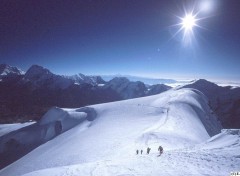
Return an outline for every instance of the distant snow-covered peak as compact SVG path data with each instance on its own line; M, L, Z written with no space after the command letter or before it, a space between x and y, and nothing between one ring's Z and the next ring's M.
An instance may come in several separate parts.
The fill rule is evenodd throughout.
M11 66L7 64L0 64L0 76L15 75L22 75L26 73L20 69L16 67Z
M105 81L99 76L87 76L81 73L76 74L71 76L63 76L66 78L73 80L75 84L80 84L85 83L93 85L104 84L105 84Z

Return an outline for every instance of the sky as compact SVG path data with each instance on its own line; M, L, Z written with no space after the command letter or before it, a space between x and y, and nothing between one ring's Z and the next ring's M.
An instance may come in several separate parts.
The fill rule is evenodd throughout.
M79 73L90 75L107 75L117 74L159 78L194 78L240 80L240 0L234 0L162 0L68 0L43 0L39 1L19 0L0 0L0 63L4 63L18 67L25 71L34 63L50 69L54 73L68 75ZM194 18L194 25L188 29L184 28L183 21L185 16L191 14Z

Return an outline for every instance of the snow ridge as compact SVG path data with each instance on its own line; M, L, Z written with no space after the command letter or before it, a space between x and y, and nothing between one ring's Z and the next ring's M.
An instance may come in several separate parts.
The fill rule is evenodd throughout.
M183 88L192 88L196 89L200 91L205 95L206 95L209 101L209 103L208 103L213 110L218 116L224 128L240 128L240 88L234 88L230 86L224 87L218 86L218 85L203 79L201 79L196 81L191 84L183 86Z
M89 108L94 109L95 113L92 113L89 117L91 121L84 121L71 129L59 135L55 138L40 146L22 158L0 171L0 176L20 175L31 176L54 175L65 175L69 176L76 175L94 175L98 176L109 175L173 175L180 173L179 175L204 175L211 174L216 175L220 170L225 176L230 170L238 168L240 161L237 157L230 161L234 153L229 153L224 157L224 153L212 152L211 148L204 150L200 144L204 144L212 136L221 132L221 126L207 104L207 98L200 92L193 89L182 89L178 90L170 90L158 95L90 106L87 109L92 112ZM70 118L75 118L76 113L83 112L87 113L87 110L83 108L73 109L59 109L51 109L42 119L40 124L47 124L61 120L63 127L68 122L63 119L67 119L66 114ZM159 159L157 149L160 144L164 149L164 154ZM140 156L136 156L135 149L144 149L144 154ZM150 154L146 156L146 147L152 148ZM227 162L220 169L216 166L223 163L223 159ZM84 118L88 118L82 114Z

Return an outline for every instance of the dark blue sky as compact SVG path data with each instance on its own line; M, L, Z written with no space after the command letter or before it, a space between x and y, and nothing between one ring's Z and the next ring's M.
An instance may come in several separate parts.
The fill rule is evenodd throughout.
M211 8L199 12L196 18L202 18L195 23L203 28L195 26L193 30L192 43L184 44L182 37L183 30L175 36L174 35L181 26L172 26L182 21L177 17L184 17L184 9L188 12L194 7L194 14L199 11L202 1L158 0L89 0L81 1L61 0L57 1L47 0L36 1L26 0L2 0L0 7L0 62L19 67L26 71L33 64L38 64L50 69L54 73L71 75L75 73L94 74L126 74L166 78L195 78L240 80L240 0L204 0L212 2Z

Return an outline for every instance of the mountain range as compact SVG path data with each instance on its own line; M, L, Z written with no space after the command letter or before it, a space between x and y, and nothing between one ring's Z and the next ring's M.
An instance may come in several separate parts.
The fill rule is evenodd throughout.
M143 82L137 80L137 77L133 77L136 81L131 81L125 77L114 77L110 80L106 81L100 76L89 76L81 74L81 73L71 76L56 75L49 70L41 66L35 65L31 66L25 73L16 67L13 67L6 64L0 64L0 118L0 123L24 122L30 120L39 120L48 109L55 106L59 107L76 108L88 105L110 102L135 98L159 94L172 88L171 87L163 84L159 84L149 85ZM222 124L224 128L240 128L240 88L234 88L230 86L224 87L219 86L216 84L203 79L200 79L183 86L179 86L173 89L192 88L199 90L208 98L210 107L212 108L212 112L217 114L219 120Z
M171 87L162 84L151 86L146 85L139 81L134 82L122 77L118 77L106 82L99 76L87 76L82 74L78 74L71 76L56 75L47 69L37 65L31 66L25 73L15 67L4 64L0 65L1 71L0 73L0 101L1 105L0 110L0 123L4 123L21 122L29 120L39 120L46 111L53 106L75 108L88 105L115 101L157 94L170 89Z

